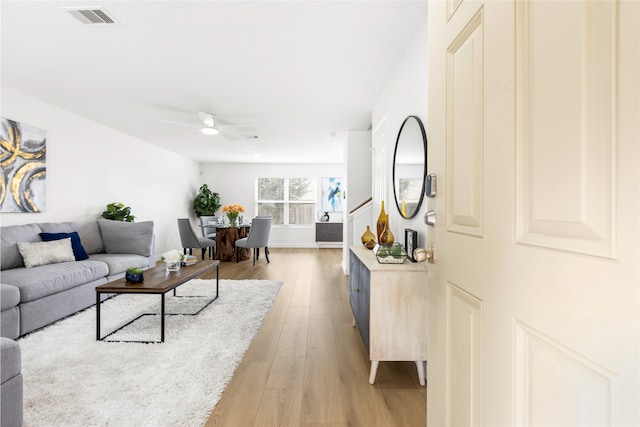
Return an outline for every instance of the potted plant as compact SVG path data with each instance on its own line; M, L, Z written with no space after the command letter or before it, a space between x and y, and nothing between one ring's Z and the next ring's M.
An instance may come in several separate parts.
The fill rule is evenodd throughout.
M136 283L140 283L144 281L143 270L137 267L131 267L126 270L125 274L125 278L127 282Z
M203 184L200 188L198 193L194 200L194 211L197 217L204 216L213 216L221 207L219 194L210 190L207 184Z
M134 222L135 216L131 215L131 208L126 205L125 207L123 203L116 202L107 204L107 209L102 213L102 217L106 219L119 221L130 222Z
M404 263L407 257L406 251L403 246L397 243L394 243L390 245L382 245L376 253L376 257L379 263L384 264L400 264Z

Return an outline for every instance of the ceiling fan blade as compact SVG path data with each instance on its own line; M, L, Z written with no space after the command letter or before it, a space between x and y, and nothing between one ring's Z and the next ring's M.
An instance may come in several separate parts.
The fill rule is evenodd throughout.
M237 125L233 122L215 113L208 113L200 112L199 115L201 120L206 124L210 126L211 120L214 122L214 127L222 127L226 128L235 126Z
M255 126L249 126L237 125L223 119L220 119L215 113L199 112L198 114L202 124L196 124L163 119L157 118L156 120L167 123L174 124L196 128L200 128L201 130L209 128L217 130L222 137L228 140L233 141L257 138Z
M185 126L193 127L197 128L201 127L200 125L190 124L191 123L180 122L158 118L155 120L167 123L180 125Z
M213 114L215 119L216 125L223 127L228 127L236 125L232 122L224 118L217 115Z
M238 140L243 139L243 136L231 131L224 128L219 128L220 134L223 137L229 140L237 141Z
M257 130L255 126L241 125L231 125L225 126L221 125L220 128L230 131L243 136L248 137L256 134Z

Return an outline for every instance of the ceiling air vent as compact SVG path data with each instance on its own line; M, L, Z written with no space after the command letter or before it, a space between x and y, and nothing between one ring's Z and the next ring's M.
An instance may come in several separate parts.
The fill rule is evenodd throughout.
M115 20L106 10L99 8L65 9L65 10L71 14L75 18L84 24L116 24Z

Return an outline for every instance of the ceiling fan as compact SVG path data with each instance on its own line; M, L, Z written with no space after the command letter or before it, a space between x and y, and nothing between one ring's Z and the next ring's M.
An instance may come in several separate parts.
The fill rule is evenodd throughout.
M168 123L200 128L200 132L206 135L220 135L230 140L249 139L256 139L259 137L255 133L255 129L251 127L235 125L221 118L214 113L199 112L198 115L202 124L197 125L192 123L180 122L158 118L157 120Z

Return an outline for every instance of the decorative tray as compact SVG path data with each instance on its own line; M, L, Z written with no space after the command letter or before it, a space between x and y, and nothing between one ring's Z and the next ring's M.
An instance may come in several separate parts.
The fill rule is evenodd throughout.
M376 252L376 257L378 262L382 264L400 264L404 263L407 258L407 254L403 246L397 243L390 245L380 245Z

